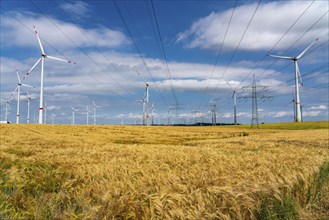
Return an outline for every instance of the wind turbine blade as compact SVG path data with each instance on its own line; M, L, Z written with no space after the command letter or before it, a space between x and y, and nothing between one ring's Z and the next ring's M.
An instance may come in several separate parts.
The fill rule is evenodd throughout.
M18 91L19 86L19 84L11 94L10 96L11 96L10 100L11 100L15 97L16 93L17 89Z
M41 57L39 60L38 58L38 60L27 73L23 78L24 79L32 72L35 67L39 64L42 59Z
M138 75L139 75L146 85L148 85L148 84L140 74L138 71L136 71Z
M145 89L144 95L143 99L144 97L144 100L146 100L147 92L147 86Z
M234 93L235 91L231 85L230 85L228 81L225 80L225 81L229 86L232 90Z
M59 58L51 56L47 56L49 55L45 56L50 59L56 60L68 63L76 64L76 63L72 61L66 60Z
M42 44L37 31L34 25L33 24L34 31L36 35L38 41L42 54L45 54Z
M26 87L35 88L35 86L33 86L25 84L21 84L21 85Z
M293 57L284 56L272 55L267 55L269 56L277 58L285 59L292 60L295 58Z
M94 101L92 101L92 102L94 106L95 108L96 106L96 105Z
M16 74L18 79L19 84L21 84L21 82L18 72L17 68L16 70Z
M28 91L26 89L27 96L28 94L28 99L31 99L31 97Z
M307 48L296 57L296 59L300 59L312 45L316 43L319 39L318 37L317 39L310 44Z
M301 75L299 69L298 64L296 61L296 65L298 76L300 80L301 86L303 86L303 83Z

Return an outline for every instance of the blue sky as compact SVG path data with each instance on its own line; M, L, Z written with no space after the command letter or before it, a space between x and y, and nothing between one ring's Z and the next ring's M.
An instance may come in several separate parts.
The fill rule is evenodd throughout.
M51 123L52 114L56 123L71 124L72 113L71 106L80 110L75 115L76 124L86 123L86 107L92 108L92 100L100 106L97 110L97 124L142 123L142 103L135 101L143 98L145 85L136 72L140 73L146 81L157 84L150 86L150 103L154 103L156 110L155 123L168 123L168 109L180 103L180 122L211 121L211 102L217 105L217 122L229 123L233 122L233 108L232 91L226 81L238 92L237 110L239 123L251 123L251 100L242 98L251 94L251 90L241 88L251 85L253 73L258 85L267 86L267 91L261 94L271 96L271 100L259 101L260 123L293 121L293 105L289 104L293 98L294 87L293 62L285 60L278 60L266 55L270 54L296 56L318 37L320 38L298 63L304 83L300 90L304 121L328 120L328 15L329 3L325 1L198 1L181 0L177 1L47 1L28 1L2 0L1 8L1 120L4 120L6 102L17 85L16 68L22 78L40 56L40 49L32 28L35 24L47 55L75 61L76 66L47 59L45 63L45 83L44 98L47 103L47 123ZM40 67L38 67L22 82L38 88L28 90L32 97L30 118L32 122L39 105ZM26 123L27 101L26 90L22 89L21 102L21 123ZM10 101L9 121L15 122L16 113L16 97ZM177 120L173 110L169 114L171 121Z

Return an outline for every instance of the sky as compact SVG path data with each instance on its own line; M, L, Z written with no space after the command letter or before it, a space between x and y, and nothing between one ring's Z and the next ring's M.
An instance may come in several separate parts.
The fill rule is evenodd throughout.
M216 106L217 123L233 123L233 90L237 95L237 123L247 124L251 122L252 106L252 83L254 74L257 87L257 98L259 119L259 123L289 122L294 120L293 103L295 86L294 81L294 66L292 61L273 58L269 54L295 57L314 41L319 38L298 62L303 84L299 84L303 118L304 121L328 120L329 87L328 60L329 46L328 15L329 5L328 1L288 1L178 0L157 0L69 1L1 0L1 7L1 69L1 120L5 119L6 103L9 99L8 121L16 122L17 95L13 92L17 86L18 81L15 71L17 69L22 79L39 58L41 53L33 27L35 26L47 55L73 61L77 64L71 64L49 59L45 59L44 98L47 108L46 123L71 124L73 115L71 107L75 108L75 124L87 124L87 105L89 109L89 123L93 122L93 100L97 106L96 117L97 124L141 124L143 112L142 100L145 94L145 80L149 85L149 112L154 105L153 122L158 124L177 123L211 122L212 109ZM31 123L37 121L40 91L40 64L21 82L36 87L32 88L22 86L20 100L20 123L27 123L27 90L31 96L30 119Z

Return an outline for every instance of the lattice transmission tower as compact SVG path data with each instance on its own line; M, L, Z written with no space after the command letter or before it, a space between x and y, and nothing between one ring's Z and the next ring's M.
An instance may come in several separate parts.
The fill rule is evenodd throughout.
M263 101L272 99L272 96L267 96L263 94L263 93L267 91L268 86L264 86L258 85L256 84L255 75L253 75L253 81L251 86L248 86L242 87L243 90L248 89L252 89L251 96L243 96L239 97L247 100L250 99L252 100L252 108L251 127L254 128L259 128L259 123L258 104L258 100L262 100Z

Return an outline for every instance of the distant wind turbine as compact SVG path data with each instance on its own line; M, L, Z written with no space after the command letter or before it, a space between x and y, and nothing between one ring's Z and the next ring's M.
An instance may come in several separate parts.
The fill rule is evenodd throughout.
M74 106L71 106L72 112L72 123L74 126L75 122L75 112L79 110L72 107Z
M53 113L51 114L52 118L51 116L52 120L52 124L54 124L54 122L55 114Z
M27 116L27 124L31 123L30 122L30 107L31 97L29 93L27 92L29 91L26 91L28 98L27 99L28 103Z
M153 101L151 110L152 118L152 125L154 125L154 112L158 112L157 111L155 108L154 103Z
M10 101L6 101L5 115L5 121L8 122L8 112L10 107L9 104Z
M87 107L87 126L89 123L89 113L91 113L91 110L90 112L88 105Z
M22 84L18 73L18 71L16 68L16 74L18 79L18 83L16 89L15 88L14 92L17 91L17 109L16 120L16 124L19 124L20 116L20 92L21 86L30 87L34 88L33 86L25 84Z
M8 100L1 99L1 101L5 102L5 120L8 124L8 115L10 107L10 105L9 104L12 99L12 98Z
M237 125L237 114L236 109L237 111L236 104L237 104L236 99L236 95L237 91L234 89L233 88L229 83L229 82L225 80L227 84L228 84L232 91L233 91L232 96L234 103L234 125Z
M144 111L146 112L142 112L145 114L145 122L148 127L150 125L149 120L149 86L154 85L156 84L154 83L152 84L145 81L143 77L141 76L139 72L136 71L137 73L141 78L145 84L146 86L144 94L145 106Z
M24 77L23 79L29 75L37 65L41 62L41 71L40 90L40 95L39 114L39 124L43 124L43 109L44 111L43 103L43 99L44 81L44 62L45 58L47 58L55 60L64 62L69 63L75 64L74 62L58 58L51 56L46 55L46 53L45 52L37 31L35 27L34 25L34 31L38 41L41 51L41 59L40 57L37 61L27 73Z
M146 125L146 120L144 119L146 119L145 115L146 117L145 112L145 105L146 101L144 97L143 99L139 100L136 100L136 102L141 102L142 104L143 109L142 113L143 111L142 118L142 125Z
M303 56L310 47L317 42L319 38L316 39L316 40L311 43L308 47L297 56L295 57L281 56L273 55L269 55L269 56L277 58L291 60L294 62L295 78L295 106L296 104L295 122L302 122L301 109L300 101L299 86L298 78L300 79L302 87L303 85L302 80L298 65L297 61L301 58L303 57Z
M94 114L94 125L96 125L96 109L97 107L101 107L102 106L97 106L94 101L92 101L94 109L93 108Z

